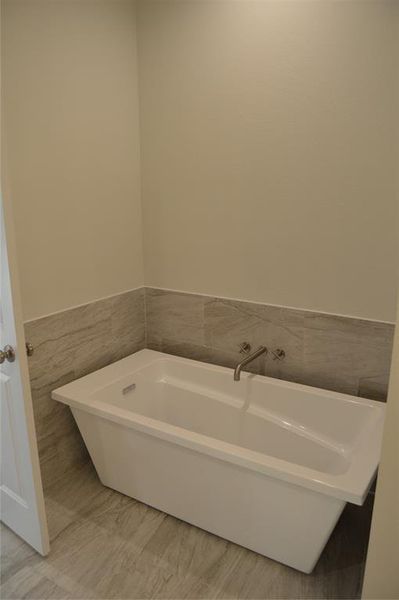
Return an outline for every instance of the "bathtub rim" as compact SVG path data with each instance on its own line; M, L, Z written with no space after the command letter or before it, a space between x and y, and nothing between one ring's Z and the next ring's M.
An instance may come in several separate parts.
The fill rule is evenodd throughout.
M384 403L352 396L345 394L245 372L241 376L265 380L279 387L308 391L314 394L319 392L332 398L377 408L380 412L379 418L363 432L360 443L355 446L348 468L344 473L334 474L323 472L251 450L151 418L117 406L108 404L93 397L96 392L149 365L167 359L185 364L200 365L207 369L232 374L232 369L147 349L143 349L118 361L54 390L51 395L53 399L67 405L72 409L79 409L98 417L110 420L120 425L211 456L219 460L226 461L244 468L248 468L262 475L275 478L347 502L362 505L375 476L378 466L385 409Z

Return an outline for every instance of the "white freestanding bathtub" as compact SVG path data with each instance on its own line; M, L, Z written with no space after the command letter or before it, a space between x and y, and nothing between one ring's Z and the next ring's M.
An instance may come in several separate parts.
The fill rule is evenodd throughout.
M54 391L53 398L69 405L103 484L222 537L307 573L312 571L346 503L363 504L378 464L385 406L381 403L244 373L240 382L234 382L232 370L147 350L142 351Z

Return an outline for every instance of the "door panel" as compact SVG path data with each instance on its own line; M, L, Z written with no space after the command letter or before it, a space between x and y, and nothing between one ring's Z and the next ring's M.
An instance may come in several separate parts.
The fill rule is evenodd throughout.
M7 493L19 499L21 503L25 504L22 498L22 474L18 462L17 434L16 430L15 421L16 416L13 413L12 392L10 382L10 378L0 372L1 432L2 443L7 450L8 457L6 461L1 461L1 473L0 478L2 489L7 490Z
M6 243L3 207L0 203L1 236L0 277L1 275L0 296L1 307L0 314L0 350L9 344L15 351L15 359L11 363L5 358L0 366L1 454L1 477L0 482L1 520L41 554L48 554L49 544L37 447L30 390L21 312L15 274L16 265L13 255L13 250L10 242L12 223L7 222L7 245Z

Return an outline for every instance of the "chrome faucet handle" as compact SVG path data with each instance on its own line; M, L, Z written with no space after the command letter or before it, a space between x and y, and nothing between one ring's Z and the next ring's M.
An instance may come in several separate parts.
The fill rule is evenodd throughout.
M282 360L285 358L286 354L284 350L282 349L277 349L272 351L273 359L274 360Z
M247 354L251 351L251 347L250 343L243 341L245 342L240 343L239 346L240 350L239 350L241 354Z

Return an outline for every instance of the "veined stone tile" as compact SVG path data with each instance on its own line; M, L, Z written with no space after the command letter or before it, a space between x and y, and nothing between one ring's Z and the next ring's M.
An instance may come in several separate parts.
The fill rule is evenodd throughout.
M295 340L298 344L301 340L305 313L300 311L240 301L213 298L205 301L205 315L206 345L213 347L219 347L223 349L235 350L241 341L247 341L253 345L258 344L272 347L284 339Z
M223 350L192 344L185 342L177 342L164 339L160 342L155 342L148 341L147 348L157 351L202 362L230 368L234 368L238 362L242 359L244 355L234 352L226 352ZM244 371L251 372L257 374L264 374L265 368L265 362L264 357L260 357L244 368Z
M215 298L205 300L205 342L207 346L231 352L239 352L240 343L245 341L250 343L254 349L260 345L265 344L263 333L261 316L257 310L252 307L256 306L246 303Z
M304 360L303 371L304 383L355 395L359 393L359 382L366 377L384 377L389 369L392 350L394 327L389 324L380 323L327 315L310 314L305 318L304 341Z
M160 342L164 339L177 342L185 342L198 345L204 345L204 297L198 295L167 291L150 288L146 288L146 295L147 339L148 344Z
M299 380L301 375L303 350L303 332L304 312L239 301L213 299L207 301L205 305L205 332L206 344L214 350L220 350L231 353L235 356L235 360L231 367L244 357L239 352L239 344L244 341L251 343L251 351L256 350L260 345L264 345L269 349L269 353L248 366L246 370L284 379ZM283 349L286 355L283 361L274 360L273 352L277 349Z
M144 287L132 293L119 295L111 299L109 306L111 322L112 345L115 347L117 360L145 347L145 294Z
M270 351L268 355L247 366L245 370L282 379L356 395L362 395L381 399L385 399L390 364L394 325L247 302L147 288L147 331L148 347L155 349L169 348L169 352L233 368L244 357L239 351L240 342L250 342L253 351L260 345L266 345ZM273 350L284 349L286 355L283 360L274 360ZM184 354L186 348L190 348L190 354Z
M361 377L359 383L358 396L375 400L384 401L386 400L388 394L389 376L388 372L380 376L372 377Z
M144 347L145 343L145 322L144 289L138 289L25 323L25 338L34 345L34 354L28 361L42 475L45 487L64 474L65 469L74 468L89 458L76 425L68 407L60 405L51 399L51 391L71 381L109 364Z
M111 337L110 316L109 309L104 305L107 301L99 301L89 305L68 310L25 324L25 331L26 339L34 345L34 354L29 360L29 365L31 377L32 391L38 393L48 392L57 387L57 382L60 378L64 378L67 372L71 374L71 381L75 376L75 366L77 362L82 368L85 363L91 361L94 354L102 351Z
M43 486L45 490L51 485L68 477L72 470L79 469L86 463L90 461L89 455L85 445L71 414L71 421L68 429L56 435L53 434L38 442L39 448L39 455Z
M150 343L148 347L151 349L186 358L203 362L210 362L210 349L202 346L187 342L178 342L163 338L162 343L154 344Z

